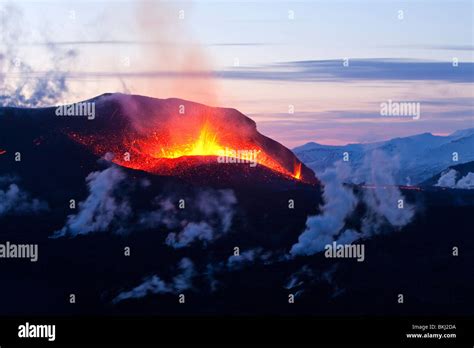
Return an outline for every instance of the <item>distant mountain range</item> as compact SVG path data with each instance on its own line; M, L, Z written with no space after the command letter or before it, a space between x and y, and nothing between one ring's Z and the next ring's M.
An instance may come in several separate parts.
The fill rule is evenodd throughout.
M396 183L401 185L421 183L440 173L450 166L474 161L474 128L457 131L447 136L437 136L430 133L425 133L408 137L396 138L386 141L363 144L350 144L342 146L336 146L324 145L313 142L294 148L293 151L299 159L318 174L338 161L342 160L345 152L349 154L349 161L355 176L357 172L359 182L364 180L364 161L375 151L380 151L393 160L394 166L398 166L395 176ZM458 161L453 161L453 153L458 153Z

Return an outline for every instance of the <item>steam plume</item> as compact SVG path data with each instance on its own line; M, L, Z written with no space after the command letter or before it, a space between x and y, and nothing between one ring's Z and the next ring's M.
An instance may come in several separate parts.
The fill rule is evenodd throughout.
M367 182L376 185L374 189L365 191L361 198L356 197L351 189L344 185L350 178L350 167L342 162L337 162L334 168L327 169L320 177L324 185L324 199L325 203L321 208L321 214L307 218L305 231L298 237L298 243L294 244L290 251L291 255L311 255L322 251L326 245L335 241L341 244L349 244L360 238L367 238L379 232L381 227L386 224L398 229L409 223L414 215L414 207L405 202L404 198L399 189L395 186L394 175L396 169L395 160L387 158L381 151L373 151L364 160L364 164L355 176L360 178L362 173L363 182ZM356 231L352 229L344 229L347 219L353 212L355 208L361 200L368 208L367 216L363 217L361 231Z
M128 200L118 194L118 188L127 176L117 167L110 167L102 171L89 174L86 179L89 190L89 195L85 201L79 203L79 212L73 215L69 215L65 226L54 234L53 237L61 237L67 235L74 237L78 235L104 231L110 228L113 222L119 231L123 230L124 222L132 213Z
M14 178L9 176L0 177L0 217L7 215L21 215L36 214L48 210L48 204L35 198L31 198L29 194L21 189L17 184L13 182Z
M171 282L166 282L156 275L146 278L141 284L129 291L122 292L111 301L115 303L132 298L141 298L146 296L149 294L157 294L172 293L178 291L183 291L192 288L192 279L196 274L195 268L193 262L187 258L183 258L180 262L178 266L180 273L173 278Z
M456 180L460 175L460 173L453 169L450 169L449 171L441 175L436 185L434 186L443 187L463 189L474 189L474 173L470 172L456 182Z
M343 180L347 179L349 172L349 168L341 162L337 162L334 168L327 169L319 176L324 185L324 191L323 195L325 203L321 208L321 214L316 216L309 216L306 222L306 230L298 237L298 242L292 246L290 253L293 255L310 255L322 251L326 244L332 243L334 239L344 226L346 217L353 211L357 202L356 198L350 189L343 186Z
M18 43L25 39L28 35L22 25L22 12L18 7L8 4L0 8L3 12L3 26L1 34L2 44L0 48L0 84L2 88L0 92L0 106L33 107L38 107L55 105L68 94L67 75L67 69L75 59L77 52L71 49L63 49L52 43L49 43L43 47L49 57L50 66L45 72L37 73L19 48Z

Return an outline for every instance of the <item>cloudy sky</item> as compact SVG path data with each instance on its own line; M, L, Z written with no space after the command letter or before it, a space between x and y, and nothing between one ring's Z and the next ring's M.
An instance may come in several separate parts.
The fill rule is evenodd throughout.
M30 81L60 71L65 79L63 101L70 102L85 99L107 92L123 92L147 95L160 98L177 97L209 104L236 108L255 120L261 132L291 147L311 141L328 144L374 141L426 132L445 135L459 129L474 127L474 64L473 41L474 10L472 1L430 0L391 1L387 0L261 1L144 1L28 1L0 2L1 29L0 58L4 85L13 86L26 77ZM421 106L421 119L380 116L380 104L388 100L418 102Z

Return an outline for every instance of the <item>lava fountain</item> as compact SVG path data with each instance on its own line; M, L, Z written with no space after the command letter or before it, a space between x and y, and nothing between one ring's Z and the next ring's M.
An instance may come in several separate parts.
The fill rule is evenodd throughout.
M310 183L317 183L313 172L302 164L291 151L273 140L258 133L255 122L233 109L208 107L204 105L178 99L167 99L163 100L138 96L114 94L101 96L94 100L97 104L96 120L90 122L90 127L73 129L69 126L66 132L72 139L86 146L96 154L102 156L108 152L114 154L113 161L122 166L162 175L186 176L190 172L196 173L200 170L206 170L211 177L216 172L227 172L236 171L250 177L255 171L255 167L262 167L278 176Z
M197 139L185 139L183 143L164 148L159 142L151 145L161 147L161 149L157 151L151 151L151 156L157 158L177 158L185 156L219 156L225 149L219 144L217 133L212 130L210 125L206 122L204 123L199 132Z

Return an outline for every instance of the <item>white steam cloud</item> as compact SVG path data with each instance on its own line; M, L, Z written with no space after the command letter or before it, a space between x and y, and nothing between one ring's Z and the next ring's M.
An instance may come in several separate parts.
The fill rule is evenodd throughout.
M113 225L117 228L119 232L123 230L123 222L131 215L131 208L129 203L126 198L121 197L117 193L119 187L126 177L122 170L117 167L110 167L102 171L94 172L88 175L86 179L89 191L89 194L85 201L79 203L79 212L73 215L69 215L65 226L60 230L54 233L53 237L60 237L68 235L74 237L78 235L91 233L105 231Z
M106 169L89 174L86 178L89 193L86 199L78 204L78 212L68 216L65 226L53 234L52 238L68 236L72 237L97 232L102 232L112 229L117 233L121 233L134 230L150 229L164 227L169 231L165 243L174 248L182 248L190 245L195 242L210 243L230 231L235 210L236 198L232 190L200 190L192 196L185 199L186 207L178 210L176 197L157 196L154 202L156 210L141 212L135 212L126 193L136 188L135 184L127 180L127 176L120 167L112 166ZM150 183L142 180L140 183L141 187L146 187Z
M48 204L45 202L35 198L31 198L29 194L21 189L18 185L13 182L15 178L7 176L0 177L0 217L8 215L23 215L36 214L48 210Z
M461 178L456 182L456 180L460 175L456 170L450 169L449 171L441 175L436 185L434 186L442 187L462 189L474 189L474 173L470 172L465 176Z
M192 280L196 273L193 262L188 258L183 258L179 263L178 267L181 272L177 275L169 282L162 280L159 276L155 275L145 279L142 284L141 284L129 291L122 292L111 301L115 303L132 298L141 298L151 294L157 294L172 293L187 290L192 288Z
M213 229L210 225L205 222L201 222L197 223L192 222L187 224L181 232L177 233L172 232L167 236L166 240L166 244L175 248L180 248L185 247L189 245L193 242L197 240L204 242L210 242L215 238Z
M345 220L354 209L356 205L357 200L352 191L343 185L343 181L348 178L350 168L342 162L337 162L334 168L326 169L319 177L324 184L324 191L323 196L325 203L321 208L321 214L307 218L305 231L298 237L298 242L292 246L290 253L293 255L311 255L323 250L326 245L332 243L344 226ZM344 230L342 237L347 241L349 237ZM355 238L353 235L350 239Z
M196 241L200 241L205 244L213 241L223 235L228 233L231 227L232 221L235 212L234 205L238 202L232 190L206 190L200 192L192 201L192 210L196 212L195 221L179 223L175 220L179 217L176 214L174 225L184 225L183 229L179 232L175 232L169 233L166 239L166 244L174 248L181 248L189 246ZM168 224L173 221L172 217Z
M363 218L361 232L353 229L344 229L348 217L352 214L360 199L356 197L351 188L343 184L349 180L350 166L342 162L337 162L334 167L326 170L320 177L324 185L324 191L323 196L325 204L321 207L321 215L309 216L306 222L306 228L299 237L297 243L293 245L290 251L290 255L312 255L323 250L326 245L335 241L340 244L349 244L360 238L367 238L379 232L381 226L388 224L396 228L401 228L411 221L414 215L414 207L406 203L403 196L394 181L394 174L396 170L396 161L388 158L380 151L375 151L365 158L363 167L353 176L360 178L362 173L364 173L363 181L371 183L374 187L370 189L366 189L361 199L368 209L367 215Z
M365 158L363 168L367 174L366 181L375 187L365 191L363 199L370 209L369 215L365 218L362 230L364 236L368 236L378 233L378 229L387 222L391 225L397 228L401 228L410 222L414 215L414 207L406 203L404 198L399 189L395 183L395 174L398 168L396 159L390 158L380 151L375 151Z
M234 270L243 268L245 266L252 264L256 262L271 262L272 253L268 251L264 251L262 248L256 248L254 249L247 250L237 255L233 255L228 258L226 266L230 270Z
M67 80L67 70L77 55L77 51L70 49L63 49L52 43L43 46L49 58L48 65L44 64L41 72L35 72L33 66L24 58L25 54L20 48L19 44L32 36L32 32L27 32L29 26L23 23L23 16L21 10L15 6L9 4L0 6L0 13L2 20L0 55L0 82L2 86L0 97L0 106L33 107L51 106L62 100L68 91Z
M474 189L474 173L470 172L465 176L463 177L457 182L456 186L457 188L466 189Z
M450 188L455 187L456 183L457 170L451 169L449 171L441 175L436 185L434 186L443 187L448 187Z

